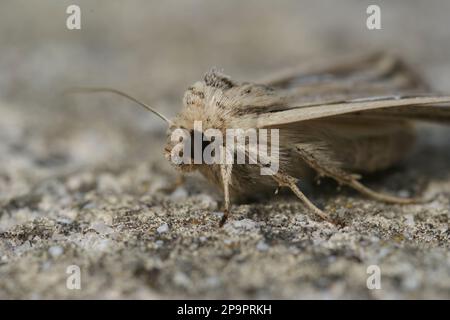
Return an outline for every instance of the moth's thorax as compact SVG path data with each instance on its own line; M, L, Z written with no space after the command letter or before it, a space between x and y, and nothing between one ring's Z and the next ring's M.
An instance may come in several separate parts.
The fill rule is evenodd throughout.
M176 117L174 121L175 126L189 129L193 129L196 121L201 122L203 129L210 129L208 128L221 129L228 126L227 120L230 120L230 116L227 112L226 104L228 103L227 98L223 91L221 89L208 86L203 82L197 82L185 92L183 100L183 107L180 113Z
M241 129L247 129L240 119L244 116L250 114L258 114L264 112L274 111L285 106L285 99L275 90L268 86L251 83L239 83L230 79L229 77L215 70L212 70L207 73L202 81L197 82L188 88L184 95L183 102L183 108L174 121L175 126L189 128L193 126L194 121L201 121L204 129L212 128L216 129L235 128L238 123Z

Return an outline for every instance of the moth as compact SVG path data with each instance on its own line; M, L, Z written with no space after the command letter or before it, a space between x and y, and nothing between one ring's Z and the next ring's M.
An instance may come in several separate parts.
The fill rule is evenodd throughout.
M168 124L168 141L163 153L169 160L174 147L174 141L170 138L175 129L183 128L194 135L194 121L201 121L203 130L213 128L223 131L228 128L279 129L279 170L271 175L262 175L258 172L262 164L178 164L174 166L182 172L197 171L221 190L224 196L224 214L219 226L226 222L230 212L231 201L272 194L280 187L289 188L312 213L327 221L332 221L330 217L309 200L299 187L299 181L309 179L314 175L331 178L371 198L389 203L404 204L419 202L418 198L403 198L381 193L367 187L361 181L361 175L385 169L397 163L407 156L415 140L414 124L418 121L450 123L450 97L431 93L429 86L399 58L385 53L375 53L357 58L353 57L319 64L306 64L254 82L238 82L214 69L206 73L203 79L188 88L184 95L182 109L176 117L170 120L154 109L121 91L105 88L82 89L92 92L108 91L127 97L154 113Z

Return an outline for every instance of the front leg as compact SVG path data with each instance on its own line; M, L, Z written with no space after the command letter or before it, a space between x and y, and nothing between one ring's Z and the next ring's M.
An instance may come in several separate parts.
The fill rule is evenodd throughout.
M224 214L219 224L219 227L221 227L225 224L227 220L229 215L230 203L230 199L229 186L231 182L232 165L230 164L221 164L220 167L223 186L224 198Z

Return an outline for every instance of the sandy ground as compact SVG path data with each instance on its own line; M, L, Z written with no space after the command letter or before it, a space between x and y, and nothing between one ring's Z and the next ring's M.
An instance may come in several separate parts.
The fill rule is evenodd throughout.
M404 206L379 204L328 181L310 191L311 198L344 224L338 227L312 218L293 196L279 195L262 202L234 205L232 218L221 230L216 226L220 218L221 198L200 176L191 176L184 185L173 191L167 191L178 175L162 155L165 138L164 125L150 115L121 99L104 95L84 97L63 96L60 92L72 86L106 85L122 89L140 97L169 116L175 115L180 108L183 91L215 65L238 80L251 80L313 58L371 50L390 50L404 57L438 90L450 92L450 34L448 30L449 1L381 1L383 30L369 31L365 27L367 1L266 1L157 1L40 1L31 6L29 1L3 0L1 6L0 18L0 298L321 298L389 299L394 298L450 298L449 210L450 178L450 129L435 127L421 127L421 140L413 155L403 164L364 180L370 187L402 196L420 195L435 198L427 204ZM82 7L82 31L65 30L65 7L76 2ZM381 290L369 290L366 285L367 267L375 264L381 268ZM68 290L66 268L75 264L81 269L81 290Z

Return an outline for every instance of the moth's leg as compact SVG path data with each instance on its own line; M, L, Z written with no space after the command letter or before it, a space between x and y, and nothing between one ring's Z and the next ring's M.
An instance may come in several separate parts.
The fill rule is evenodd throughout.
M230 199L229 186L231 182L232 165L230 164L221 164L220 167L223 185L224 199L224 214L219 224L219 227L222 227L228 219L230 207Z
M300 190L297 185L298 180L295 178L284 173L278 172L272 176L278 183L280 187L289 187L294 193L306 206L309 209L321 218L329 222L333 223L332 219L325 213L314 205Z
M349 186L362 193L374 199L385 202L389 203L398 204L414 204L427 202L427 199L417 198L405 198L397 197L377 192L365 186L358 181L354 179Z
M321 176L327 176L332 178L341 184L343 184L351 187L365 195L377 200L389 203L400 204L410 204L424 202L424 199L412 198L405 198L397 197L377 192L365 186L358 181L359 175L352 174L345 171L338 166L336 162L332 161L326 154L321 154L320 151L313 151L308 148L303 148L297 145L296 150L302 159Z

